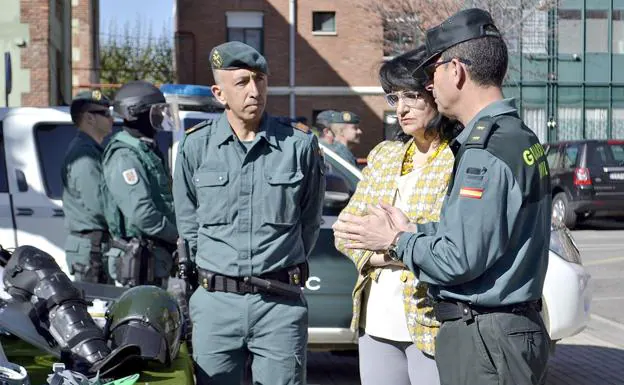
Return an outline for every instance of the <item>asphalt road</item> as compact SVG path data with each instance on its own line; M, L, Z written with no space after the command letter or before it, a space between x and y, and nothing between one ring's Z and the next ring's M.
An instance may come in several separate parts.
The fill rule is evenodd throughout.
M592 318L586 330L574 337L560 342L557 347L555 355L551 357L548 381L546 385L624 384L624 222L594 221L585 224L572 232L581 252L582 261L592 276L594 294L592 304ZM310 353L308 365L308 385L359 385L357 357L334 356L328 353Z

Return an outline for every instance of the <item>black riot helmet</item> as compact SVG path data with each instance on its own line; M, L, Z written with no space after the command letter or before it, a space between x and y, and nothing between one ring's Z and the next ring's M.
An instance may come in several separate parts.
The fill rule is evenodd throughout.
M143 118L148 117L151 125L156 131L163 130L173 130L176 126L174 123L174 112L170 104L168 104L162 92L155 86L148 82L139 80L130 82L123 85L114 96L113 108L116 114L126 122L135 122Z

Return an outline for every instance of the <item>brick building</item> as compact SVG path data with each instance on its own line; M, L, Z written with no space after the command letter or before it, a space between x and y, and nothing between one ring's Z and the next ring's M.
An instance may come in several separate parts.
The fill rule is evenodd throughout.
M278 115L305 116L311 123L319 111L331 108L356 112L362 119L361 127L365 134L359 147L355 149L356 156L364 157L373 146L384 138L384 116L388 109L376 75L383 58L383 51L381 42L382 26L374 21L358 4L358 0L228 0L176 0L175 32L177 81L181 83L213 84L208 55L212 47L229 40L241 40L259 49L267 58L270 67L268 112Z
M12 89L8 102L9 106L38 106L61 105L69 103L77 89L73 88L72 84L97 82L97 75L94 69L97 65L97 47L99 0L2 0L2 11L0 15L0 53L10 53ZM0 64L0 106L6 106L5 95L5 59Z

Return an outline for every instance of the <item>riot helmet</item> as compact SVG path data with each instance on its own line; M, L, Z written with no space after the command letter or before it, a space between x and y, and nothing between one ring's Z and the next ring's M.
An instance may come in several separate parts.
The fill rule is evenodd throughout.
M155 360L167 365L176 358L181 344L182 326L181 312L176 300L165 290L157 286L144 285L131 288L124 292L109 308L106 315L105 335L107 339L111 341L113 348L130 344L138 345L141 350L141 356L147 360Z
M163 94L157 87L150 83L145 81L133 81L123 85L114 96L113 107L115 114L126 122L135 122L146 116L155 131L167 130L173 131L176 126L175 122L176 116L171 105L167 103Z

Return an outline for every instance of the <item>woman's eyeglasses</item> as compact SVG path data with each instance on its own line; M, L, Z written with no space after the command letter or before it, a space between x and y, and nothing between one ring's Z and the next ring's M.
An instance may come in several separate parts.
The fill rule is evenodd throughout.
M424 99L422 95L418 92L412 91L405 91L403 92L399 92L389 93L385 95L385 99L390 107L395 107L399 104L399 100L403 100L404 104L409 107L420 107Z

